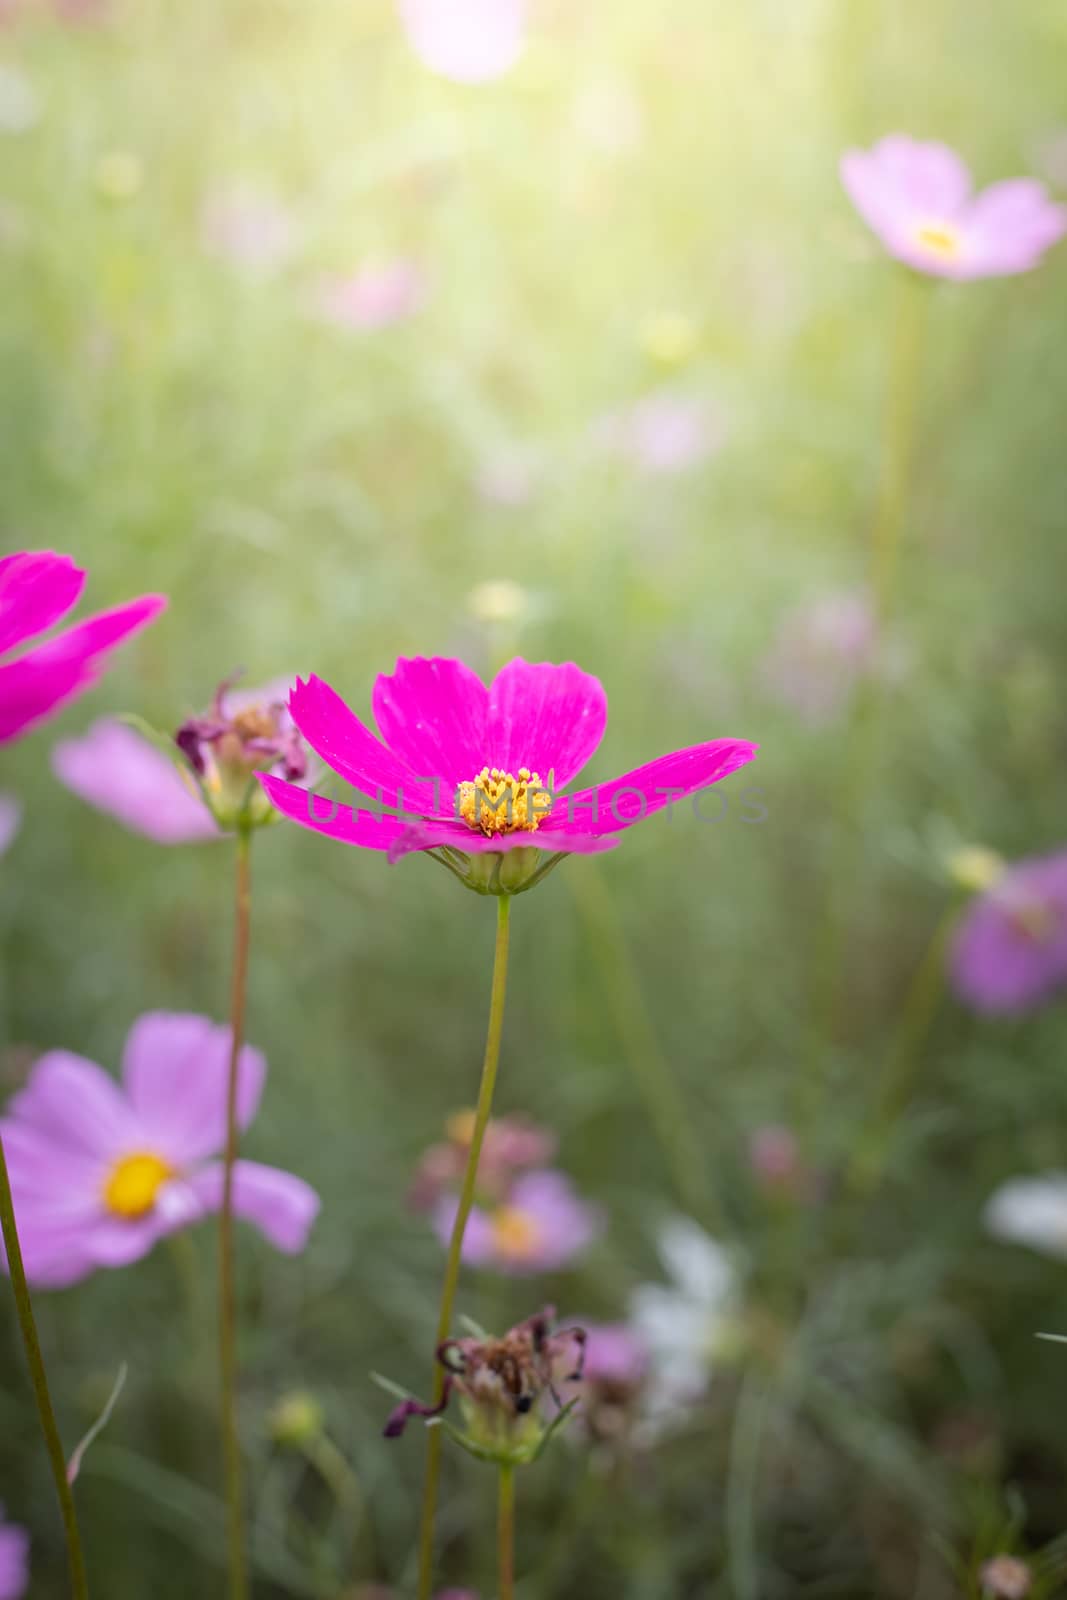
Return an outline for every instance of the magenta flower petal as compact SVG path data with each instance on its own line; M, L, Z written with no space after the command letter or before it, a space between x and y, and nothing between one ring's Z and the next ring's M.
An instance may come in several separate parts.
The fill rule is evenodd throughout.
M179 1168L223 1150L226 1133L226 1102L231 1030L197 1014L153 1012L141 1016L130 1030L123 1055L122 1076L143 1145L158 1152ZM266 1060L259 1051L245 1044L239 1057L237 1109L239 1127L246 1129L257 1113L266 1073Z
M755 757L759 746L746 741L723 739L665 755L617 779L558 799L546 826L568 839L593 838L620 831L705 787L722 780Z
M255 1225L268 1241L283 1253L296 1254L303 1250L321 1204L318 1194L302 1179L280 1169L241 1159L234 1167L234 1213ZM222 1204L223 1164L215 1163L200 1169L191 1180L191 1185L206 1210L217 1211Z
M579 772L599 746L607 723L607 697L599 680L570 663L559 665L548 663L531 664L517 657L501 670L490 687L488 706L488 751L481 762L515 773L524 765L547 782L552 770L556 787L563 787ZM480 766L465 774L470 778Z
M280 813L299 825L339 841L369 849L387 852L393 850L411 831L411 824L402 819L384 813L376 814L364 809L356 809L265 773L258 773L258 777L272 803Z
M416 783L417 776L434 777L434 769L412 768L377 739L330 686L314 675L305 682L298 680L289 698L289 709L297 728L318 755L356 789L381 805L396 809L401 802L410 809L432 811L434 803L434 786ZM444 798L450 805L451 795Z
M112 719L100 719L81 737L56 743L51 758L54 774L77 795L97 809L111 815L128 828L164 845L222 837L219 830L200 798L191 791L172 762L130 728Z
M399 12L413 51L428 69L454 81L471 84L489 81L507 72L518 60L524 41L526 0L399 0Z
M106 1159L136 1145L137 1124L116 1082L95 1063L72 1053L59 1050L47 1053L36 1062L25 1087L10 1102L8 1115L27 1127L48 1135L54 1145L75 1153Z
M377 677L372 696L373 714L386 745L420 777L438 776L447 790L473 778L489 760L488 743L489 693L477 674L458 659L420 658L398 660L394 673ZM451 791L445 795L447 812L451 812Z
M73 608L80 596L86 579L86 572L78 568L69 557L45 552L20 552L0 559L0 656L33 638L55 624Z
M29 1584L29 1535L25 1529L5 1521L0 1526L0 1600L21 1600ZM0 1519L4 1509L0 1506Z

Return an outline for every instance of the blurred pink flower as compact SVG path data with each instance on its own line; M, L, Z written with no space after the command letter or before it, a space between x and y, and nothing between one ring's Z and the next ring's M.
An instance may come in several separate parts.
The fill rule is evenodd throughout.
M509 508L516 508L528 504L536 491L540 474L537 461L530 452L519 449L501 451L485 458L477 469L475 483L480 498L489 504Z
M519 1172L544 1165L553 1158L557 1144L556 1135L521 1115L490 1119L486 1127L479 1160L478 1191L483 1198L502 1198ZM432 1210L443 1193L460 1186L466 1167L475 1118L474 1111L463 1111L449 1118L446 1125L447 1141L429 1146L420 1160L409 1195L409 1204L416 1210Z
M586 1333L585 1355L580 1379L566 1386L563 1396L566 1401L576 1397L581 1401L579 1415L588 1436L601 1443L614 1444L627 1436L638 1417L641 1398L650 1363L649 1349L636 1330L624 1323L610 1324L584 1324Z
M641 820L728 776L755 756L756 745L726 737L663 756L621 777L582 791L548 793L546 779L564 791L597 749L607 722L607 699L600 681L572 664L530 663L515 657L488 686L462 661L440 658L400 659L394 673L377 678L371 703L385 742L375 737L331 687L315 676L295 686L288 702L294 721L313 751L379 810L361 810L317 798L280 779L260 774L274 806L296 823L352 845L386 852L392 861L410 852L449 847L451 866L473 886L476 862L497 870L488 892L521 892L537 869L529 863L534 851L587 854L611 848L619 835ZM502 891L499 877L506 863L490 859L521 849L527 854L511 865L519 870Z
M472 1266L492 1268L516 1276L557 1270L590 1246L603 1229L603 1219L599 1211L581 1199L564 1173L548 1170L530 1172L515 1179L502 1202L489 1209L477 1205L471 1211L463 1241L462 1259ZM441 1198L434 1210L434 1228L443 1245L449 1244L458 1206L458 1197L447 1195Z
M456 82L471 84L488 81L504 74L516 64L524 45L527 0L398 0L399 14L412 49L426 68Z
M958 280L1015 274L1031 270L1067 229L1067 212L1050 202L1044 184L1028 177L998 182L975 196L970 173L960 157L944 144L919 142L903 135L889 135L868 151L850 149L841 160L841 178L848 194L860 214L893 256L920 272Z
M296 230L292 214L274 197L264 192L239 188L210 195L205 204L202 217L202 235L205 248L241 269L252 272L267 272L279 266L292 255L296 242Z
M0 1504L0 1600L20 1600L27 1590L29 1581L29 1536L25 1529L4 1519L4 1508Z
M755 1128L749 1137L748 1150L750 1168L760 1187L768 1193L786 1196L798 1201L808 1201L816 1198L819 1187L818 1176L804 1159L798 1139L793 1130L784 1125L768 1123Z
M150 595L90 617L30 649L15 659L0 663L0 744L18 737L96 683L112 650L156 617L167 604L164 596ZM59 622L76 604L87 576L70 558L50 552L20 552L0 559L0 658Z
M952 980L959 997L982 1013L1019 1013L1044 1002L1067 983L1067 850L1054 855L1024 860L1004 871L986 892L975 899L957 930L949 962Z
M408 319L422 309L428 294L426 278L420 267L411 261L398 259L379 265L366 265L351 276L328 279L320 287L317 300L319 312L325 319L342 328L361 332L384 328Z
M10 847L19 829L22 813L20 804L13 796L0 792L0 856Z
M766 662L767 685L776 698L812 725L831 723L845 709L857 680L872 671L877 659L877 626L873 608L864 591L827 591L802 602L785 616Z
M704 397L663 390L644 397L627 410L602 418L594 427L594 439L604 449L629 461L641 471L651 474L675 474L690 470L717 452L725 442L727 435L726 425L718 410Z
M0 1128L8 1161L28 1279L44 1287L69 1286L101 1267L124 1266L146 1255L160 1238L198 1221L221 1205L223 1166L215 1157L224 1145L230 1030L198 1015L155 1012L143 1015L132 1027L124 1050L121 1087L98 1065L63 1050L49 1052L36 1063L26 1087L12 1098ZM313 1189L286 1171L239 1159L234 1168L234 1212L254 1223L275 1247L290 1254L302 1251L320 1203ZM238 1122L246 1130L257 1112L267 1065L261 1052L247 1045L240 1054L238 1073Z
M130 830L162 844L175 844L221 837L220 829L191 785L171 761L132 729L113 719L99 719L83 736L57 743L52 752L52 769L62 783L90 805L114 817Z

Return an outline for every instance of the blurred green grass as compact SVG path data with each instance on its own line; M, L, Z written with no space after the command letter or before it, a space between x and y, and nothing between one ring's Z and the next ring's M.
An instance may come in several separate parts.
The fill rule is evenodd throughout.
M721 1229L746 1253L765 1334L739 1371L723 1373L693 1428L616 1487L563 1449L523 1481L520 1568L533 1598L956 1594L934 1534L968 1552L1018 1483L1035 1544L1063 1528L1062 1353L1031 1333L1067 1325L1062 1269L984 1239L979 1208L1001 1176L1061 1161L1067 1111L1062 1010L995 1027L943 1006L884 1183L857 1218L837 1199L783 1226L752 1193L746 1132L813 1102L811 1158L834 1171L854 1147L902 996L946 897L918 862L935 818L1012 856L1063 842L1062 555L1064 254L1027 279L935 291L898 620L911 667L889 697L842 982L843 1031L820 1049L821 1098L808 1095L810 969L848 765L841 723L813 730L767 693L764 662L784 613L801 598L862 580L877 470L892 274L839 191L838 153L895 128L956 143L983 181L1035 169L1064 120L1060 7L877 0L544 4L522 63L500 84L465 91L421 70L384 2L123 3L97 28L28 20L0 31L0 60L24 73L41 101L36 125L0 138L0 512L4 546L66 549L90 569L92 605L165 589L171 610L59 724L4 754L2 780L26 805L24 829L4 863L5 1087L15 1087L34 1051L61 1044L113 1066L133 1017L154 1006L224 1013L230 916L225 845L162 851L83 807L49 776L48 743L114 708L172 727L237 665L254 681L315 669L363 711L374 675L403 653L458 653L485 670L496 645L467 603L482 578L516 578L538 601L513 643L531 658L575 659L605 681L612 714L596 777L718 733L759 739L767 823L651 820L604 863L572 862L515 910L515 962L499 1102L560 1128L563 1165L610 1211L609 1233L580 1269L550 1284L466 1283L465 1308L502 1325L548 1294L572 1313L617 1317L634 1282L656 1274L655 1225L678 1204L669 1160L655 1144L581 904L585 874L603 880L704 1153ZM401 1580L410 1549L421 1451L383 1443L372 1366L423 1385L442 1261L402 1198L417 1154L475 1088L493 934L488 908L424 861L383 862L280 827L257 842L250 1034L272 1065L250 1152L310 1177L326 1202L306 1258L294 1264L243 1241L245 1421L260 1520L264 1594L337 1594L355 1577ZM74 1439L124 1358L130 1387L80 1483L97 1591L113 1600L213 1592L220 1586L210 1316L190 1320L178 1264L162 1249L148 1263L41 1302L66 1434ZM724 449L686 475L643 477L590 444L595 422L661 385L708 396L730 426ZM11 1320L6 1319L0 1494L34 1533L34 1597L61 1593L62 1558ZM353 1570L322 1486L265 1440L263 1414L282 1392L317 1390L366 1496ZM310 311L316 280L377 255L415 258L431 282L426 310L394 329L346 335ZM247 275L203 248L201 212L212 195L249 184L274 193L296 218L299 248L274 274ZM486 1496L478 1472L449 1461L445 1572L492 1595ZM518 448L543 463L528 504L495 506L475 486L484 463ZM690 318L698 346L676 374L648 357L642 334L662 310ZM636 118L633 148L602 148L583 125L590 92ZM988 1443L977 1464L946 1458L943 1435L962 1418ZM126 200L101 193L101 162L133 157L140 183ZM759 1414L769 1432L750 1480L738 1438ZM209 1307L212 1239L192 1241Z

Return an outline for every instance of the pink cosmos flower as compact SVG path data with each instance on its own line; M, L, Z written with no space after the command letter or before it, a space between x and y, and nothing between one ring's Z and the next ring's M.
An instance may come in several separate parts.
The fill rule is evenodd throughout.
M603 1219L599 1211L583 1202L564 1173L547 1170L528 1173L515 1180L503 1201L490 1210L477 1205L471 1210L463 1240L462 1259L472 1266L492 1268L510 1275L521 1276L558 1270L588 1247L602 1231ZM434 1214L434 1228L443 1245L449 1244L458 1206L458 1198L447 1194L438 1201Z
M21 808L17 800L11 795L0 793L0 856L7 851L18 830L21 819Z
M922 273L959 280L1016 274L1031 270L1067 229L1067 211L1051 202L1042 182L1026 178L998 182L975 196L968 168L954 151L943 144L918 142L903 135L889 135L868 151L849 150L841 161L841 178L856 209L893 256Z
M216 1157L224 1146L230 1030L198 1015L155 1012L143 1015L132 1027L124 1050L121 1087L100 1066L63 1050L49 1052L36 1063L26 1087L11 1100L0 1129L7 1156L28 1279L42 1287L61 1287L79 1281L98 1268L124 1266L146 1255L159 1239L220 1209L224 1166ZM286 1254L302 1251L321 1202L313 1189L289 1172L240 1159L234 1169L234 1209ZM238 1073L238 1122L243 1131L255 1118L267 1065L260 1052L247 1045L240 1054Z
M727 437L726 425L720 414L704 397L664 391L647 395L628 410L601 419L594 431L594 437L603 448L630 461L643 471L655 475L677 474L691 469L720 449Z
M804 601L785 616L766 662L765 674L769 692L811 726L827 725L843 713L857 682L875 669L879 661L877 622L872 604L863 590L829 590Z
M4 1521L4 1508L0 1504L0 1600L21 1600L27 1589L29 1581L29 1535L21 1526Z
M518 60L524 44L527 0L398 0L399 14L412 49L427 69L460 83L472 84L488 81L506 73Z
M953 984L961 998L982 1013L1017 1013L1042 1003L1067 983L1067 850L1050 856L1025 860L1006 870L983 895L976 898L956 933L950 963Z
M272 195L250 189L238 188L212 194L205 204L202 219L202 237L206 249L247 273L266 273L284 263L292 254L298 239L292 214Z
M381 265L367 265L350 277L328 279L321 285L318 296L318 306L322 317L340 327L360 332L384 328L410 318L422 308L427 298L427 281L422 271L413 261L395 260Z
M484 1199L502 1200L515 1178L521 1171L543 1166L554 1157L557 1144L556 1135L521 1116L490 1118L485 1130L478 1168L478 1193ZM447 1141L430 1146L420 1159L408 1198L413 1210L432 1211L442 1195L452 1189L458 1191L465 1173L476 1114L469 1110L452 1115L446 1123Z
M487 687L474 671L458 660L416 658L399 660L394 673L377 678L371 704L383 739L377 739L331 687L317 677L297 682L289 701L292 718L311 748L362 795L396 813L354 809L310 794L275 777L260 775L269 797L281 812L303 826L350 844L386 852L392 861L412 851L430 851L479 892L514 893L530 886L544 869L536 864L539 854L593 853L615 846L621 834L639 820L724 778L754 757L755 744L723 738L666 755L615 780L573 792L566 789L599 746L606 723L607 701L601 682L574 666L512 660ZM483 884L474 874L479 861L490 873ZM508 854L526 851L509 865Z
M0 744L18 737L97 682L110 651L157 616L167 603L164 596L148 595L106 612L96 614L24 652L14 660L0 662ZM50 552L20 552L0 559L0 658L53 626L75 606L87 576L70 558Z
M97 809L111 815L130 830L161 844L176 844L221 837L220 830L193 787L167 757L128 726L111 718L95 721L83 736L56 743L51 758L54 773L65 786Z

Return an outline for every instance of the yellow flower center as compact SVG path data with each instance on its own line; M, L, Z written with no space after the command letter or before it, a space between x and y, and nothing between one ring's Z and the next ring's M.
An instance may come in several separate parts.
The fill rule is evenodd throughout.
M538 774L525 767L519 768L517 776L497 768L485 767L473 780L459 784L457 797L458 813L472 829L480 831L488 837L516 831L536 831L541 821L551 808L551 796Z
M541 1244L542 1232L538 1224L526 1213L516 1207L502 1206L493 1214L492 1225L494 1243L500 1253L514 1258L525 1259L534 1254Z
M961 254L961 239L958 231L948 223L932 223L920 226L915 233L919 243L934 254L946 260L953 260Z
M104 1187L104 1200L109 1210L121 1217L132 1219L140 1218L153 1209L159 1189L173 1176L173 1170L169 1164L153 1153L139 1152L119 1159L111 1169Z

